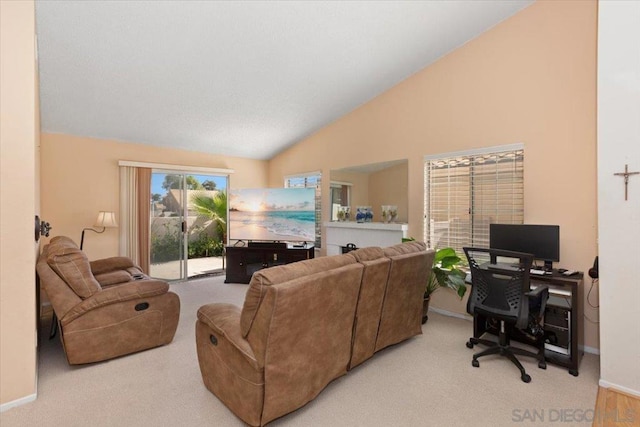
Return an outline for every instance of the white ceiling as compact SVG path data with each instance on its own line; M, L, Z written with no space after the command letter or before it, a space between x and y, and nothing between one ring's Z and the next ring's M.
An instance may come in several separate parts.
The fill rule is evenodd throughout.
M533 2L529 0L467 1L257 1L243 2L199 1L36 1L42 131L112 139L265 160L351 111Z

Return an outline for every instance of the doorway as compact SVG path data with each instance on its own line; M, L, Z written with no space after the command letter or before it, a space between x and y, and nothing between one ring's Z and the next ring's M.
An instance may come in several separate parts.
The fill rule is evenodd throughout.
M168 281L185 280L193 277L218 274L224 270L224 247L227 242L227 206L226 197L229 177L225 176L153 169L151 179L149 238L150 242L150 266L149 273L151 277Z

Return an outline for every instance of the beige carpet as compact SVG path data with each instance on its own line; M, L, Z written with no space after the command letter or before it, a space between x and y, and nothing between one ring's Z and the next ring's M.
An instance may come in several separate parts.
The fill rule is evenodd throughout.
M464 346L472 330L471 322L431 313L422 335L378 353L371 359L329 385L316 399L300 409L270 424L276 426L504 426L530 423L535 410L538 425L548 425L562 414L578 414L593 410L598 390L598 357L587 353L582 360L579 377L573 377L564 369L551 365L545 370L538 369L536 362L521 358L533 382L524 384L516 368L506 359L496 357L482 358L479 369L471 366L472 351ZM40 339L38 397L36 401L3 412L0 416L0 426L236 426L244 425L202 384L195 349L194 327L197 307L210 302L229 302L241 306L247 285L223 284L224 276L171 285L180 296L182 305L180 323L174 341L169 345L101 363L73 368L66 363L59 340ZM587 418L584 422L560 423L564 425L591 425ZM47 337L48 327L45 323L41 336Z

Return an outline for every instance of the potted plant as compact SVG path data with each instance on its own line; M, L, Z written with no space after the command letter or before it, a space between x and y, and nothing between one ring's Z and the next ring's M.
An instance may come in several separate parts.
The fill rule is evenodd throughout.
M427 315L431 294L442 287L446 287L455 291L462 300L466 292L466 287L465 282L466 272L459 268L462 261L453 248L443 248L436 251L431 273L427 281L424 294L422 323L424 324L428 319Z

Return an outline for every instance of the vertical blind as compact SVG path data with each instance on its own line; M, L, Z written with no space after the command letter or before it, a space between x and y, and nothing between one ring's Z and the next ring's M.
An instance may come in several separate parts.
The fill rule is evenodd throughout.
M429 247L436 248L452 247L461 255L463 246L489 247L489 223L505 223L522 224L524 219L524 187L523 174L524 152L523 146L519 144L505 147L497 147L476 152L454 153L425 158L424 171L425 199L424 213L425 212L424 237Z
M321 248L321 226L322 222L321 207L321 172L315 172L313 173L303 174L285 177L284 184L285 188L315 188L315 240L314 244L316 248Z

